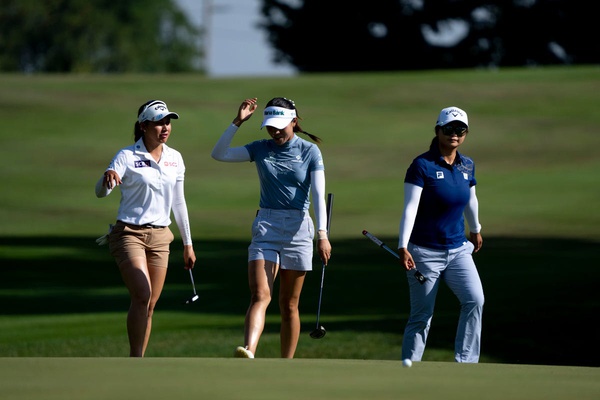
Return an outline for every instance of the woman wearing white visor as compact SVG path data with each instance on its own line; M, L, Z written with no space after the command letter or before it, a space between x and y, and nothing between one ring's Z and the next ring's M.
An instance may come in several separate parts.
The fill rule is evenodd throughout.
M261 129L265 127L271 139L257 140L240 147L230 147L231 142L239 127L252 116L257 107L257 98L249 98L242 102L232 123L223 134L212 151L212 157L218 161L231 162L255 162L260 182L260 207L252 226L252 240L248 250L248 276L251 299L245 320L244 346L239 346L234 353L236 357L253 358L265 325L266 311L273 295L274 280L280 275L279 303L281 315L281 358L293 358L295 353L300 333L299 301L306 273L312 269L314 225L309 213L310 197L312 197L318 232L317 250L325 266L331 256L331 246L327 237L324 164L318 146L297 136L296 132L304 133L319 144L320 138L301 130L294 101L279 97L268 102L264 111Z
M108 236L109 249L117 264L130 295L131 301L127 319L127 327L131 357L144 357L151 331L153 311L162 291L166 277L171 243L175 237L169 228L171 222L170 215L172 211L184 244L184 268L193 269L196 259L192 243L187 207L184 195L184 178L185 168L181 153L165 145L171 133L171 119L179 119L178 114L169 111L166 104L159 100L151 100L140 106L134 128L134 144L119 150L96 185L96 197L106 197L119 185L121 197L116 223Z

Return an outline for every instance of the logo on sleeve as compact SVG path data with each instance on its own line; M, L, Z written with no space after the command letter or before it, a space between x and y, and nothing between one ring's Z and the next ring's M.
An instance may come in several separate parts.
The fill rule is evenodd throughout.
M463 176L465 180L468 180L469 178L467 173L463 173Z
M436 171L436 178L439 179L444 179L444 175L443 171Z
M136 168L151 167L151 161L149 160L138 160L134 162L134 167Z

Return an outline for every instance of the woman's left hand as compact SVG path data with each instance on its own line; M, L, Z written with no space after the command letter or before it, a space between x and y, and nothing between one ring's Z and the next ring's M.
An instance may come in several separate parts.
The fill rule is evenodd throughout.
M331 245L328 239L326 238L322 238L324 239L318 239L317 242L317 249L320 257L323 262L324 265L327 265L328 262L331 257L331 252L332 250Z
M185 245L184 248L184 268L190 270L188 269L193 269L196 261L196 258L194 250L192 245Z

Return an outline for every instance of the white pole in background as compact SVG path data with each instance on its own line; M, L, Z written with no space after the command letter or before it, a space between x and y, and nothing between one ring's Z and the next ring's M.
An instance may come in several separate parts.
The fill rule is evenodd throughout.
M203 7L201 20L202 34L203 51L204 55L203 59L204 69L206 74L209 75L210 73L211 48L211 41L212 37L211 33L212 29L212 15L214 10L213 1L211 0L203 0Z

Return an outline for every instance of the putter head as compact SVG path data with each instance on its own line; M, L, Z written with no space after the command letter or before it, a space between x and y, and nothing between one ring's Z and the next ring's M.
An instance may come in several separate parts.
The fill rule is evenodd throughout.
M187 300L186 300L185 304L189 304L196 301L196 299L197 301L199 297L198 295L194 295L194 296Z
M326 335L326 331L324 327L322 326L320 326L320 327L314 330L310 333L310 337L314 339L319 339L325 336Z
M424 284L427 279L421 272L417 271L416 271L414 275L414 276L421 285Z

